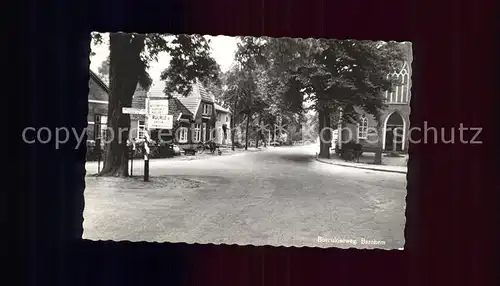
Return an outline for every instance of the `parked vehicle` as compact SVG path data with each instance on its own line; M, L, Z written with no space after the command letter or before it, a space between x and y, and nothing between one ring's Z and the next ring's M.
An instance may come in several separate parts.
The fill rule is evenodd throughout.
M281 142L275 141L273 142L272 142L268 145L275 147L281 146Z
M160 143L158 147L158 150L155 155L156 155L157 158L168 158L181 154L179 146L176 145L171 143Z

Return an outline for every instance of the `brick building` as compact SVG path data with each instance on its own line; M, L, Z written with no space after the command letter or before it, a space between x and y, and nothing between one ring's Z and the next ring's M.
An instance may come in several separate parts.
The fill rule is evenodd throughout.
M169 100L161 90L153 88L149 93L138 87L133 97L132 108L145 109L147 100L168 100L169 102L169 114L173 115L174 127L173 133L166 130L161 131L162 140L168 141L172 140L182 148L189 149L194 142L213 140L216 133L216 115L214 103L216 97L204 87L198 80L192 87L191 93L187 96L183 96L178 94L173 94ZM142 139L147 128L147 119L146 115L139 115L131 114L131 131L130 138ZM157 138L159 130L150 130L152 139ZM167 134L174 134L175 131L177 136L173 138Z
M348 137L362 144L365 151L375 151L378 146L378 140L381 140L383 151L407 152L409 144L409 133L410 123L409 119L410 111L411 87L411 78L412 48L410 42L405 42L401 44L405 54L405 60L400 69L395 71L392 75L401 81L403 85L394 86L392 91L386 91L384 95L386 101L387 107L382 113L381 119L382 127L382 133L380 137L375 131L377 126L377 121L370 115L357 108L361 118L357 124L347 124L344 126L339 125L340 130L342 130L341 134L342 142L348 141Z
M193 115L192 121L188 131L191 136L188 136L187 144L190 144L202 141L203 142L214 139L216 129L215 128L216 121L215 102L215 96L203 86L201 82L197 81L192 87L191 93L187 96L183 96L177 94L171 95L180 101Z
M95 120L98 120L97 124L101 123L101 138L105 135L107 120L108 106L109 94L109 90L107 86L100 78L100 77L91 70L89 70L90 77L89 82L88 110L88 119L87 136L87 140L95 140L94 132ZM97 118L94 116L97 115Z

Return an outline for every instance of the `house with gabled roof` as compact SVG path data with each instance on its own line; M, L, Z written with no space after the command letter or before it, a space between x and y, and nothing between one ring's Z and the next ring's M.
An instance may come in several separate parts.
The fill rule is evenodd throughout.
M87 140L95 140L94 128L97 123L101 125L101 130L100 134L101 138L104 137L106 131L107 117L108 111L109 89L102 79L95 73L89 69L89 84L88 107L88 113Z
M188 139L189 143L205 142L214 139L216 131L215 127L216 117L214 105L215 103L215 96L206 88L203 85L198 79L192 86L191 91L187 97L179 94L173 94L172 96L180 101L193 115L192 122L190 128L191 138Z
M215 139L217 133L216 122L215 96L197 80L192 86L191 92L186 96L179 94L171 94L167 96L160 87L152 87L150 91L138 92L134 94L131 108L146 109L146 104L147 100L168 100L169 114L173 116L174 126L174 130L149 130L152 139L158 139L159 135L164 142L172 142L178 145L185 150L195 148L197 143L204 142ZM131 114L131 130L130 139L142 139L147 128L147 115ZM229 112L225 109L220 107L220 113Z
M131 107L138 109L146 109L147 100L168 100L168 113L173 116L174 128L181 127L189 128L193 117L193 114L176 98L169 98L164 94L162 90L154 89L146 91L139 86L134 94ZM147 128L147 116L142 114L130 114L131 128L130 139L144 139L145 132ZM169 134L171 134L172 130L150 130L150 135L152 139L157 139L160 134L163 140L168 142L174 140ZM187 138L187 131L181 131L180 140L184 142L184 138Z

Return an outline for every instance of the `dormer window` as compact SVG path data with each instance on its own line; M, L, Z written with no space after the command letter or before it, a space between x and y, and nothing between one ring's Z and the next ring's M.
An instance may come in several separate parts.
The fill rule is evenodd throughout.
M208 104L203 104L203 115L211 115L212 113L212 105Z

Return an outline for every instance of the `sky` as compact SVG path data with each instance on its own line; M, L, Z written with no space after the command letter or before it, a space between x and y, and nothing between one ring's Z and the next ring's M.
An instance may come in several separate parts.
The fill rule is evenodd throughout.
M234 57L237 47L237 40L235 37L223 36L206 36L204 37L211 40L211 54L212 56L220 66L222 71L224 72L228 70L233 62ZM168 53L161 53L158 58L158 61L150 64L150 68L148 71L153 80L153 84L150 90L163 90L164 84L160 79L161 72L167 67L170 60ZM107 40L102 44L97 46L92 44L91 48L95 55L90 58L90 66L91 70L97 73L99 67L109 54L109 48ZM109 39L108 34L103 34L103 39Z

